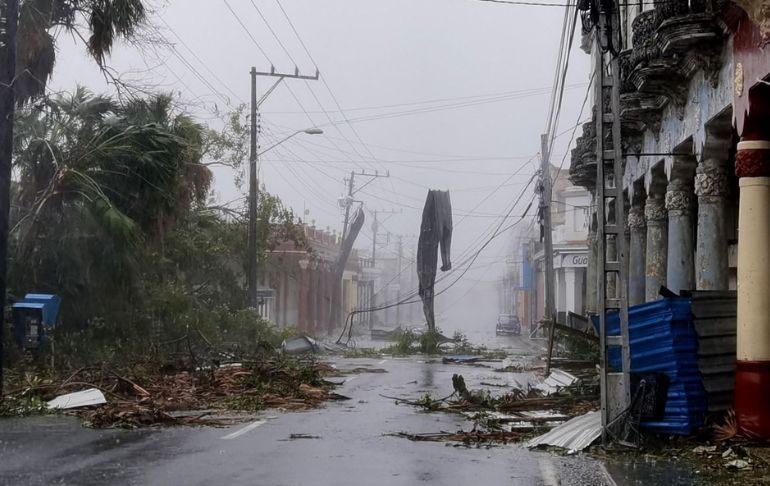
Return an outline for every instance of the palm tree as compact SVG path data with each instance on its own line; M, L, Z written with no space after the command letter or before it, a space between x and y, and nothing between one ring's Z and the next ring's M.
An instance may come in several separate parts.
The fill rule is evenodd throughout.
M86 45L89 53L100 67L104 66L105 57L110 54L115 40L120 37L128 39L134 36L137 28L146 20L146 10L142 0L21 0L18 33L17 64L15 90L17 103L23 104L31 99L44 94L46 85L54 67L56 56L54 30L61 29L82 39Z
M14 168L15 178L14 217L11 235L14 248L11 267L13 281L18 285L58 291L84 310L83 301L92 301L102 306L125 295L142 272L138 262L157 240L162 245L164 236L178 216L203 200L211 181L210 171L200 164L199 158L203 127L185 115L172 111L170 98L162 95L121 105L106 97L96 96L81 88L70 95L52 96L22 108L16 121Z

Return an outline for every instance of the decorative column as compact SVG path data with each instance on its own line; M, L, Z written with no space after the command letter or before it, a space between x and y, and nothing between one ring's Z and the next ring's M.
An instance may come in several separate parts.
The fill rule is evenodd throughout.
M663 198L656 195L650 194L646 200L645 211L645 217L647 230L645 260L645 301L649 302L659 299L659 288L666 285L668 233L667 222L667 215Z
M629 305L637 305L645 302L645 264L646 242L646 223L644 213L644 207L640 205L635 205L630 208L627 220L630 232L629 253L629 289L628 293L629 301Z
M742 435L753 438L770 439L770 346L770 298L768 294L770 287L770 215L770 141L764 140L740 141L736 157L736 174L739 178L740 193L737 286L737 355L734 406L739 430Z
M695 178L695 192L698 198L698 211L697 240L695 268L696 289L701 290L728 290L729 284L728 251L726 227L726 200L729 186L727 173L724 168L724 164L717 160L711 159L705 161L698 166Z
M694 194L692 188L680 180L672 180L669 184L666 194L665 203L668 214L668 245L667 268L667 287L677 293L681 290L691 290L695 289L694 268L694 230L692 208Z
M567 267L563 269L565 282L565 315L570 312L579 313L580 309L578 308L577 283L577 268L573 267ZM568 325L569 321L566 322Z
M298 321L297 325L304 330L310 330L308 306L310 281L308 268L310 263L308 259L301 259L298 263L300 276L299 280L298 303Z
M588 260L586 272L586 290L585 305L586 313L591 314L597 313L597 295L598 277L597 273L598 251L598 243L595 223L595 215L592 215L587 238L588 252Z

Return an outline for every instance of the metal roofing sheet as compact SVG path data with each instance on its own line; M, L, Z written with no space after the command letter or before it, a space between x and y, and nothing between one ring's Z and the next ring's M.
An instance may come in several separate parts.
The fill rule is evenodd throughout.
M601 436L602 428L600 411L593 411L581 416L576 417L553 429L547 433L540 436L530 441L527 445L528 449L544 445L547 445L564 448L571 452L580 451L588 447Z

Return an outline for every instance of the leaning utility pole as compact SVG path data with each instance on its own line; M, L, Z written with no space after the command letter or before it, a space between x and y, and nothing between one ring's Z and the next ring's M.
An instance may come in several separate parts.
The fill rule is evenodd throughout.
M258 308L259 299L258 285L258 270L260 257L258 245L258 140L258 111L260 106L282 81L287 78L292 79L319 80L319 74L317 70L314 76L301 76L296 68L294 74L284 74L276 72L275 68L271 66L271 72L258 72L254 66L250 70L251 80L250 147L249 174L249 209L247 259L247 295L249 307ZM257 76L265 76L278 78L268 91L259 99L257 99Z
M554 292L554 277L551 211L552 191L552 184L550 170L549 137L544 133L541 137L541 154L542 166L541 170L542 186L540 205L543 224L545 279L545 317L549 323L548 350L548 358L546 364L546 377L549 373L553 344L556 316Z
M341 240L344 240L347 234L347 232L349 221L350 210L352 202L354 192L353 191L354 187L355 171L351 171L349 180L348 181L348 192L345 207L345 215L342 236Z
M3 396L3 365L4 355L3 350L4 338L7 277L8 229L9 225L10 189L13 144L13 130L15 106L15 98L14 83L16 68L16 56L17 30L19 10L19 0L0 0L0 402Z

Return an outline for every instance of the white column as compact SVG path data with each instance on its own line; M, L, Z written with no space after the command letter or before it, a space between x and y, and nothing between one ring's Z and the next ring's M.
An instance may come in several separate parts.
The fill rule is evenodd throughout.
M576 278L577 268L564 268L565 286L565 312L570 312L579 313L577 298L577 285Z

